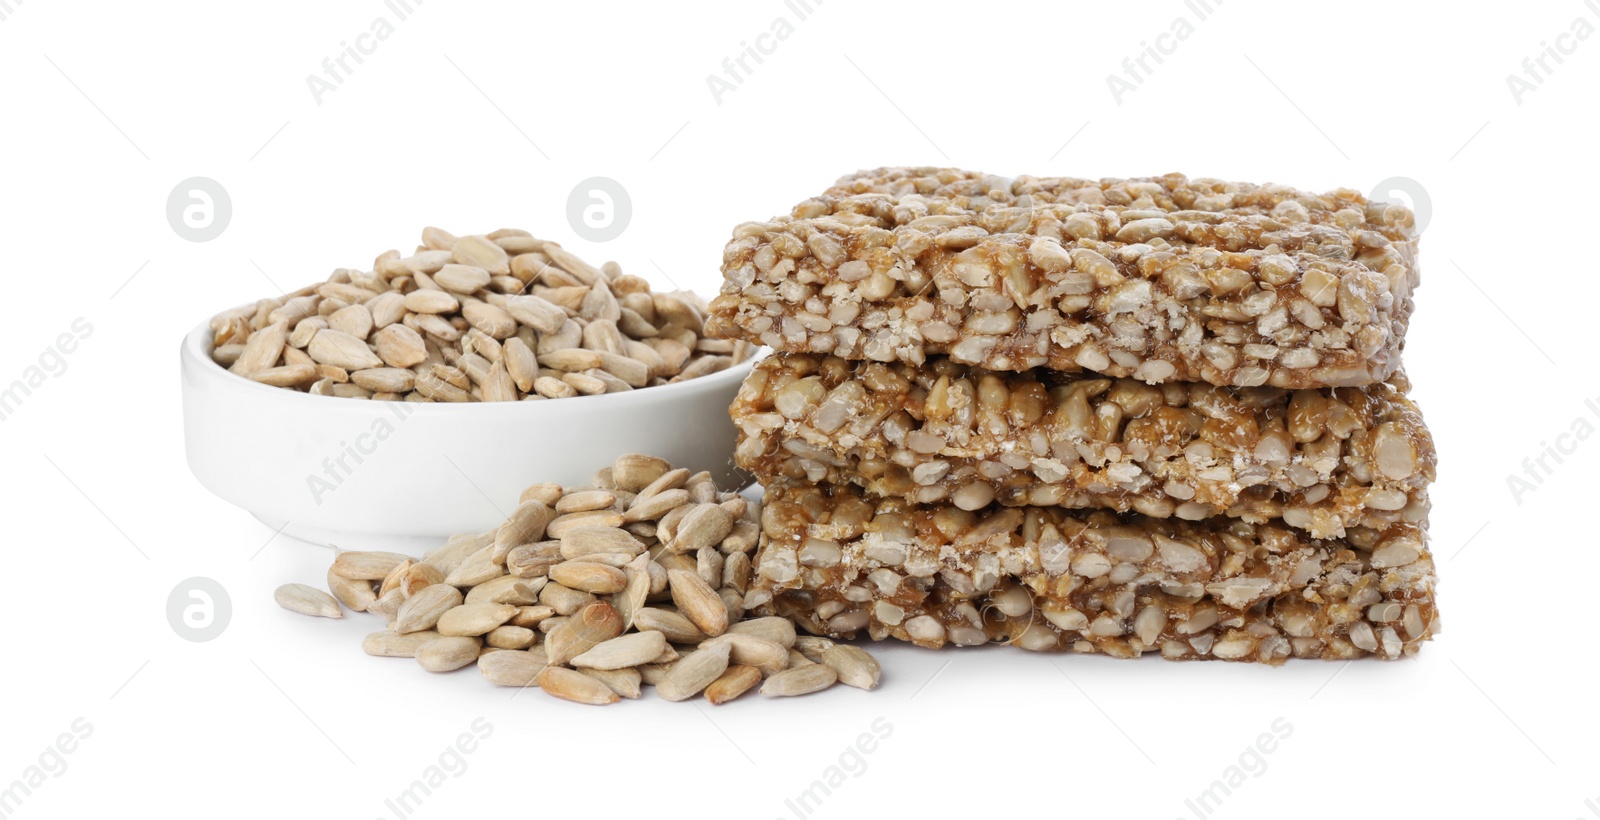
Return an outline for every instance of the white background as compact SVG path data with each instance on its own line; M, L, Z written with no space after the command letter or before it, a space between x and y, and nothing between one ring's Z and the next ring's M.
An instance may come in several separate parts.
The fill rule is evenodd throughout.
M80 716L94 729L15 816L392 817L384 807L481 716L495 729L417 816L527 816L559 810L776 817L880 717L894 729L816 812L830 818L904 814L1195 817L1187 805L1281 716L1294 730L1214 815L1591 817L1600 795L1594 728L1597 439L1586 440L1518 503L1506 479L1581 418L1600 427L1600 385L1594 356L1596 151L1592 133L1600 38L1560 41L1575 50L1518 104L1505 79L1581 17L1600 28L1600 12L1577 2L1521 2L1512 7L1352 1L1329 6L1228 0L1118 105L1105 80L1189 10L1182 3L863 3L829 0L719 105L705 79L790 9L779 3L426 3L319 105L305 79L388 10L380 1L255 3L11 1L0 31L0 208L5 240L0 385L19 377L80 316L94 327L67 365L1 423L7 566L0 789L20 775ZM715 290L721 248L735 223L776 214L850 170L889 164L948 164L1006 174L1121 176L1170 172L1363 191L1394 175L1416 180L1432 199L1406 364L1442 455L1432 525L1445 633L1411 662L1254 666L882 647L883 688L716 707L645 700L600 710L485 686L475 671L430 676L408 661L368 658L357 647L377 619L311 620L276 608L270 591L289 579L319 584L330 552L282 537L201 489L183 463L176 355L181 335L212 313L414 245L424 224L466 233L521 226L666 285ZM575 182L601 174L632 193L633 224L603 247L573 237L564 204ZM218 240L195 245L169 228L164 203L178 181L196 175L217 179L232 195L233 221ZM212 577L232 593L232 624L211 643L183 641L166 622L167 593L190 576Z

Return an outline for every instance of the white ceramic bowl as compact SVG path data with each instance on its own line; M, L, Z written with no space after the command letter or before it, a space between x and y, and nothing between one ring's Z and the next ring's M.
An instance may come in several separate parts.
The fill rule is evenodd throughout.
M499 525L516 506L520 492L530 484L548 481L576 487L590 484L596 471L626 452L650 453L692 470L710 470L719 485L733 490L750 482L732 461L736 433L727 410L752 362L686 382L621 393L532 402L470 404L381 402L319 396L265 386L226 371L210 359L212 331L204 324L186 336L180 353L187 459L193 473L207 489L283 533L307 541L350 549L382 549L419 554L453 534L481 532Z

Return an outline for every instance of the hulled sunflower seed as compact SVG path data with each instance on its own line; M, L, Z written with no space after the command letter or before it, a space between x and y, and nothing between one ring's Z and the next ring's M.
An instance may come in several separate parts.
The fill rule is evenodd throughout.
M613 691L618 696L625 699L638 699L642 693L642 675L635 669L628 668L613 670L604 670L588 668L578 670L582 674L600 681Z
M540 500L528 500L519 504L517 508L496 532L493 556L499 559L493 563L504 564L506 555L513 548L538 541L543 538L546 528L555 518L555 512Z
M533 629L507 624L493 629L484 636L485 642L490 647L507 650L519 650L526 649L534 644L538 640L538 635Z
M523 650L506 650L483 655L478 660L479 669L485 680L495 686L524 687L533 686L537 677L547 666L542 656Z
M514 576L524 578L537 578L547 576L549 568L562 561L561 542L552 541L524 545L514 548L506 555L505 562L506 569Z
M783 697L804 695L830 688L838 679L837 673L832 667L818 663L788 669L769 677L759 690L762 695L773 697Z
M656 608L646 607L635 612L634 627L640 630L652 630L662 632L672 644L696 644L707 639L707 635L703 632L690 620L678 612Z
M798 639L794 623L786 618L770 616L742 621L729 626L728 633L753 635L778 644L787 649L793 647Z
M822 663L834 669L840 683L865 690L872 690L878 686L881 675L881 667L870 654L856 646L841 644L832 647L822 653Z
M478 637L446 636L437 638L422 644L415 652L415 658L423 668L433 672L446 672L455 670L476 662L480 653L481 645Z
M447 612L463 604L464 596L454 585L440 584L424 588L402 603L395 615L393 631L402 634L434 629L441 617Z
M658 695L669 701L682 701L694 696L702 691L724 673L729 665L730 645L725 643L696 650L674 663L665 677L656 684Z
M342 618L343 613L337 600L328 593L305 584L291 583L280 586L274 593L275 600L282 607L290 611L315 617Z
M600 680L573 670L555 666L548 666L535 677L536 684L547 693L556 697L578 703L593 705L607 705L618 702L620 698L610 687Z
M730 660L734 663L749 665L758 668L765 675L772 675L782 671L788 667L788 649L780 644L752 634L734 633L726 633L700 644L702 648L726 642L730 647Z
M444 613L437 621L436 628L440 635L476 637L481 636L506 623L518 612L517 607L508 604L476 603L458 606Z
M566 561L549 568L549 576L552 580L578 590L599 595L607 595L619 592L627 587L626 575L619 569L599 563L584 561Z
M624 635L602 642L571 659L571 666L607 670L622 669L654 662L668 647L665 636L659 632L638 632Z
M792 647L814 663L821 663L824 653L837 645L831 639L814 636L797 636Z
M507 604L515 606L529 606L537 603L539 593L544 584L543 579L528 579L511 575L501 576L471 588L466 595L465 604L484 603Z
M722 600L700 576L690 571L675 569L668 572L672 598L681 613L706 635L714 637L723 634L729 625L728 609Z
M728 667L726 671L705 689L705 698L714 705L720 705L739 697L757 686L762 680L761 671L752 666L736 664Z
M473 586L486 582L505 573L505 568L494 561L495 546L491 544L468 557L446 577L445 583L454 586Z
M363 649L367 654L379 657L397 657L412 658L422 645L441 636L436 631L426 630L402 635L389 631L374 632L365 637L362 644Z
M400 564L410 559L404 555L386 552L353 551L340 553L335 559L332 570L336 575L353 580L381 581Z
M645 544L628 532L613 525L597 526L592 525L575 527L565 531L559 536L561 556L569 560L582 558L587 555L598 553L625 553L636 555L645 550Z
M327 574L327 584L329 590L342 606L357 612L364 612L376 601L377 597L370 581L348 579L338 575L331 568Z
M549 662L553 665L566 665L574 658L599 644L619 636L622 632L621 617L608 602L598 601L586 606L547 634L544 642Z

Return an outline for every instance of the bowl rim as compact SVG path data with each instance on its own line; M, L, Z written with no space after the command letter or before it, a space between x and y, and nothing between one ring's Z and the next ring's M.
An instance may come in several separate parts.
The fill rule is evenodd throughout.
M762 346L751 358L721 371L681 382L621 392L577 396L562 400L499 402L398 402L407 406L407 415L414 411L429 414L482 414L516 408L518 413L555 412L548 405L555 401L568 412L589 410L616 409L642 401L682 398L726 387L727 383L742 381L757 363L771 352ZM228 371L211 359L213 332L206 320L184 337L180 352L185 371L224 389L245 389L263 401L330 402L325 409L370 407L374 410L395 402L379 402L360 405L357 400L334 396L323 396L266 385ZM583 406L569 406L567 401L586 400Z

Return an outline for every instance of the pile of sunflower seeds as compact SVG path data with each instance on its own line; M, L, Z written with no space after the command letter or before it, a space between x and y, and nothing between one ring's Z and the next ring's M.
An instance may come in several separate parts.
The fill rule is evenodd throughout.
M595 268L559 245L516 229L459 237L431 226L422 232L422 244L409 257L392 250L375 258L371 270L338 269L323 283L220 313L212 318L213 360L235 373L267 385L337 397L434 402L538 400L625 391L691 379L723 370L748 358L755 348L745 342L702 338L705 304L690 293L653 293L646 279L624 273L614 261Z
M327 575L328 592L305 584L284 584L274 597L285 609L312 616L339 618L345 609L384 616L389 628L367 635L362 648L375 657L411 657L430 672L450 672L476 663L484 678L494 685L539 688L559 698L598 706L639 697L644 685L654 686L660 698L679 702L702 694L713 704L723 704L755 688L767 696L799 696L842 684L870 690L879 685L880 664L860 647L797 634L793 622L777 616L744 620L744 599L752 574L751 559L759 537L758 510L737 493L719 491L708 472L692 473L653 456L624 455L596 475L592 487L572 488L540 483L523 491L518 507L499 528L481 534L457 536L419 560L386 551L339 553Z

